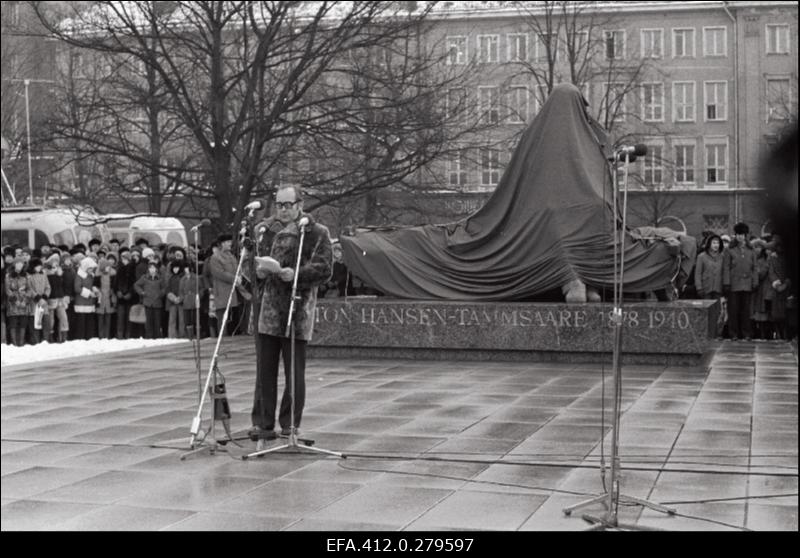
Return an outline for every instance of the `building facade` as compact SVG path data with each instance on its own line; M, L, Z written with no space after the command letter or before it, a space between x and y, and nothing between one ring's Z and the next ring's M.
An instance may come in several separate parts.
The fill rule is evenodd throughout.
M699 236L703 229L729 233L736 221L745 221L756 234L770 227L762 206L763 192L759 184L759 160L797 115L797 4L793 2L442 2L434 13L433 35L451 51L444 64L476 63L476 81L468 96L500 127L481 152L441 163L439 171L450 186L461 190L461 194L443 194L442 202L448 210L475 210L496 185L512 150L499 148L505 135L508 146L534 116L553 84L565 81L577 84L590 104L590 110L618 144L645 143L649 154L631 165L629 221L635 225L665 224Z

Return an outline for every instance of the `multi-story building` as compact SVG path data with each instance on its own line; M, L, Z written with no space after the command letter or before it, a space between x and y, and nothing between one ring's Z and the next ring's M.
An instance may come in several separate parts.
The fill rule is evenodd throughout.
M513 138L531 121L552 85L566 80L580 86L595 115L618 143L644 142L648 147L647 156L632 164L630 221L634 224L665 224L698 235L703 230L729 231L737 220L749 223L754 233L770 226L762 207L763 192L759 184L759 159L797 114L797 4L793 2L699 2L442 2L434 13L433 35L450 51L445 64L477 64L471 99L501 126L496 133L513 143ZM487 147L475 154L444 162L438 168L445 182L461 191L444 195L445 205L453 212L476 210L496 184L512 150L497 149L498 138L487 137Z

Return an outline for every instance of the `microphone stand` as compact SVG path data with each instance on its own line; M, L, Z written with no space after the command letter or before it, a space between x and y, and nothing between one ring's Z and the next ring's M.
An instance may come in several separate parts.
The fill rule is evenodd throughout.
M614 334L612 351L613 391L612 448L610 476L610 483L606 484L607 492L585 501L563 508L563 513L568 516L575 510L603 502L606 511L603 517L586 514L582 516L585 521L594 524L588 530L603 530L613 528L632 530L650 530L646 527L629 524L619 524L618 519L618 508L620 503L638 505L671 515L675 514L676 510L642 499L626 495L620 493L620 469L619 448L620 408L622 389L621 354L623 318L622 302L623 294L624 262L627 202L627 188L629 153L625 151L623 171L623 196L622 227L620 231L616 229L619 219L617 193L618 188L616 165L612 169L614 216L614 278L612 323L614 327ZM614 163L619 159L615 155Z
M217 419L217 407L216 400L222 400L219 406L221 415L227 406L227 396L224 390L217 392L217 376L219 372L217 364L221 342L225 333L225 329L233 297L236 290L236 284L241 274L246 251L242 248L232 286L224 312L214 351L212 355L209 368L196 415L193 420L190 431L191 435L190 442L191 451L182 455L179 459L184 460L191 455L207 449L213 455L217 451L229 451L216 439L215 426ZM205 436L198 441L203 407L208 393L215 402L212 409L211 440L206 446L202 447L205 442ZM229 439L233 439L226 423L227 419L223 418L222 421ZM210 388L212 380L214 388Z
M290 375L291 379L290 394L291 401L290 410L290 433L286 444L254 452L242 456L243 461L251 457L256 457L284 449L290 449L305 450L345 458L345 454L311 446L309 440L301 440L305 445L299 445L295 423L295 391L296 381L295 356L295 347L296 343L294 321L295 321L296 303L301 301L301 297L297 296L298 279L301 262L302 251L305 235L305 226L300 226L300 235L293 281L287 325L285 335L290 337Z
M195 329L193 339L195 342L195 359L198 382L198 405L202 400L202 391L200 339L199 335L200 331L200 301L199 278L199 253L198 242L199 224L193 228L194 236L195 258Z

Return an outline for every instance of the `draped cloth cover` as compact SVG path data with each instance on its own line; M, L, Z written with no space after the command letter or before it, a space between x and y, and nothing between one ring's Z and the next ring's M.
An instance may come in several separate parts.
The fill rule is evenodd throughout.
M614 283L614 231L622 228L615 224L612 175L607 160L608 148L605 133L587 114L584 99L576 86L564 84L555 87L542 109L523 134L496 189L483 207L465 219L448 225L429 225L370 232L341 238L345 263L351 272L375 288L393 297L420 299L494 301L528 300L576 279L596 288L611 288ZM688 276L695 257L695 239L661 228L644 231L625 231L624 291L634 293L666 288L682 268L681 277Z

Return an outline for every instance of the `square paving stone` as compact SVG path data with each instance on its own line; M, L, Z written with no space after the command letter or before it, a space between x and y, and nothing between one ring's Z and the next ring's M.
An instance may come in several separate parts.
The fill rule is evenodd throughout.
M443 528L486 530L517 530L542 504L547 497L532 495L461 491L452 495L435 506L408 526L406 530L437 530Z
M297 520L293 518L260 516L244 514L217 512L200 512L162 528L165 531L278 531L287 527Z
M60 502L49 502L30 500L18 500L2 506L2 518L1 522L3 531L30 531L53 530L59 523L91 511L96 507L91 505Z
M28 499L49 490L84 480L101 474L103 470L80 469L82 470L54 467L37 466L2 476L2 491L3 497L17 500Z
M361 484L338 482L334 483L308 480L291 480L279 479L262 485L244 494L232 497L214 506L214 511L222 511L267 516L277 515L294 518L306 517L331 504L339 501L360 488ZM349 510L340 517L351 517L353 510Z

